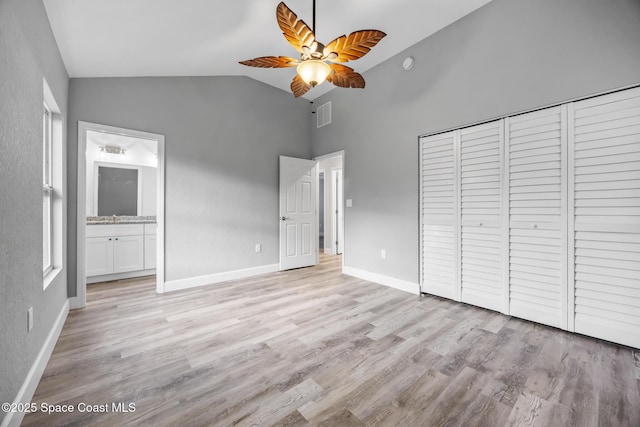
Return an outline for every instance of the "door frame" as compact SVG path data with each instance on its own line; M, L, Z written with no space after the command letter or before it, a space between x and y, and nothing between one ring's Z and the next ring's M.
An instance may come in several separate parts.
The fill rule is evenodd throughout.
M344 189L345 165L345 150L342 150L314 157L313 160L316 160L320 165L320 161L335 158L341 158L342 182L338 184L341 185L343 198L342 202L343 224L343 241L342 250L343 248L342 257L342 269L344 269L347 247L344 229L346 228L345 207L345 193ZM328 181L330 180L326 179L331 176L331 174L325 171L325 195ZM327 230L326 223L328 219L325 214L325 228L324 226L325 240L327 237ZM332 205L334 201L328 201L324 198L325 207L328 202ZM318 225L318 234L319 232L319 223Z
M332 228L334 232L334 239L331 243L334 248L334 254L339 255L343 253L344 249L344 202L342 180L343 182L343 172L342 167L331 168L332 184L332 189L334 193L332 199Z
M86 216L86 172L87 168L86 159L86 150L87 146L86 137L87 131L102 132L130 137L154 140L157 142L157 210L156 219L157 225L156 258L156 293L164 293L165 277L164 263L165 259L164 242L164 225L165 205L164 201L165 185L165 139L164 135L124 128L82 121L78 121L78 150L77 179L77 214L76 225L77 229L76 278L76 296L70 299L70 309L82 308L86 306Z
M325 219L325 208L324 204L326 201L326 195L325 197L326 190L325 186L326 182L326 173L325 169L318 169L318 182L323 181L322 191L320 191L320 185L318 185L318 202L317 206L318 210L318 227L322 226L322 231L318 233L318 237L323 236L323 242L322 249L324 249L324 233L325 229L324 225ZM320 200L323 204L320 210ZM322 221L319 219L322 218Z

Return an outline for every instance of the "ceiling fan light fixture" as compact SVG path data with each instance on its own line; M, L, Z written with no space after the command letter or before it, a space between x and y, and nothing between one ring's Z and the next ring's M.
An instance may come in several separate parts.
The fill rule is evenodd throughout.
M311 59L301 62L297 67L297 71L304 82L314 87L324 82L331 71L330 66L325 62L321 60L315 60Z
M291 90L295 97L302 96L312 88L322 83L326 80L338 87L351 88L365 88L364 78L351 68L337 63L349 62L360 58L369 52L386 34L379 30L360 30L338 37L325 46L316 39L314 32L315 28L315 0L313 0L313 29L297 17L298 16L281 1L276 8L276 16L280 29L287 40L300 54L299 60L286 56L265 56L243 61L239 64L253 67L266 68L285 68L297 66L297 73L291 83Z

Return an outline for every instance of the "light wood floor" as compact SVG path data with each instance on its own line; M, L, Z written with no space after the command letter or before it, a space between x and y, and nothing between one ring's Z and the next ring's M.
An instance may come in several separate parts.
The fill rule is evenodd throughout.
M241 425L392 426L640 426L640 354L628 348L542 326L440 298L416 296L340 274L340 257L323 256L321 266L273 274L157 296L150 278L88 286L88 308L71 312L32 402L75 405L75 412L46 415L40 412L25 416L25 426L113 426L136 425L167 426ZM77 404L108 405L108 413L79 413ZM135 404L135 412L115 413L111 403Z

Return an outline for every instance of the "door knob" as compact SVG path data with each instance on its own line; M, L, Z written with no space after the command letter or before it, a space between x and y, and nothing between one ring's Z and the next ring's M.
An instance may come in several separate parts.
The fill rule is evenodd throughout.
M283 216L282 215L281 220L284 221L288 220L291 218Z

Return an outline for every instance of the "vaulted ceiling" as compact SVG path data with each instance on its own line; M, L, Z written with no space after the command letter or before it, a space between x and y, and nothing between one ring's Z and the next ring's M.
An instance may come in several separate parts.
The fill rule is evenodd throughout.
M70 77L189 76L217 76L244 75L287 91L296 69L260 69L241 66L238 61L266 55L283 55L297 57L297 53L286 41L277 25L275 12L278 0L44 0L45 7L64 62ZM317 0L316 32L317 39L326 43L343 34L362 29L380 29L388 35L369 54L349 65L360 73L364 72L487 3L491 0ZM286 5L308 24L312 26L312 0L285 0ZM324 84L309 91L304 97L314 99L332 89L334 85Z

